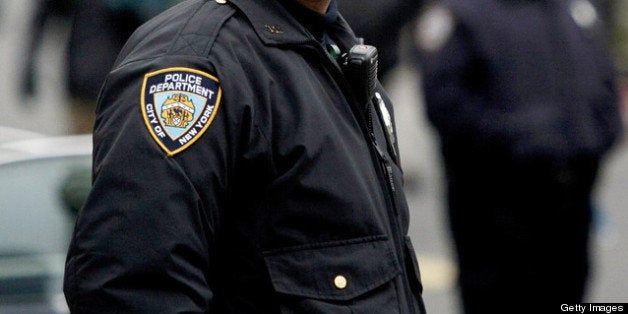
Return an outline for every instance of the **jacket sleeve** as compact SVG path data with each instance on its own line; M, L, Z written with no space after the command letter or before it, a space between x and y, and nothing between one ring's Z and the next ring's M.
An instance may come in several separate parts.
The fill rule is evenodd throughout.
M185 150L170 156L159 146L155 137L149 133L139 102L145 73L161 68L185 66L196 69L203 67L204 63L180 59L136 62L117 69L110 74L101 94L97 110L97 119L94 134L93 188L87 201L78 216L66 263L64 290L70 309L77 313L127 313L136 312L155 313L210 312L213 295L211 270L212 248L216 216L223 203L225 175L224 167L227 162L225 114L220 108L204 134ZM205 193L198 193L201 186Z

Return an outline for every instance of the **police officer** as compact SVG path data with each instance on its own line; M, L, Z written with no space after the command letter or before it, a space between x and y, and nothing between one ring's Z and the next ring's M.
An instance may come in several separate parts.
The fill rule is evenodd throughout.
M432 3L419 20L416 36L416 60L422 73L428 116L440 135L446 173L450 224L459 263L459 277L465 313L519 313L544 312L541 306L561 302L580 302L583 297L589 266L589 234L591 219L591 195L601 159L617 140L621 130L613 68L606 49L602 24L594 6L586 0L472 0L446 0ZM540 307L534 310L520 305L531 302Z
M252 0L192 0L183 2L140 27L126 44L102 88L98 103L94 139L93 189L78 217L66 264L64 291L72 312L158 313L200 312L221 313L424 313L418 267L408 234L408 218L389 99L378 84L370 93L359 88L344 61L331 57L353 51L353 65L375 60L372 48L359 44L332 1Z

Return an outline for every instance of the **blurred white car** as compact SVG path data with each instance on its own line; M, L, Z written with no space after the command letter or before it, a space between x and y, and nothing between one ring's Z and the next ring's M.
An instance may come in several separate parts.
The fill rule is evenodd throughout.
M91 135L52 137L42 136L35 133L0 127L0 314L9 313L68 313L62 291L62 282L65 257L74 220L74 213L70 208L70 203L79 201L89 190L92 146Z

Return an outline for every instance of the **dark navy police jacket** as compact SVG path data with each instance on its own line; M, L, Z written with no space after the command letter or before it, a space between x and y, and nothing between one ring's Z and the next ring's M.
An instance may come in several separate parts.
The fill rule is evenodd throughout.
M64 290L71 310L77 313L99 312L114 313L424 313L419 270L408 235L408 208L403 193L402 173L387 137L388 129L373 105L358 104L345 76L323 48L276 0L231 0L224 5L214 1L190 0L175 7L142 26L127 43L103 87L98 104L94 140L93 189L77 221L67 259ZM345 51L358 41L341 18L328 33ZM386 94L378 87L377 92L389 112L393 112Z
M423 23L418 31L419 62L423 76L428 117L440 133L445 151L462 159L475 155L503 153L519 160L543 159L548 160L562 160L586 156L599 157L610 148L622 131L615 84L615 73L607 50L602 20L588 0L545 1L527 0L440 0L433 12L441 19ZM431 28L433 33L425 32Z

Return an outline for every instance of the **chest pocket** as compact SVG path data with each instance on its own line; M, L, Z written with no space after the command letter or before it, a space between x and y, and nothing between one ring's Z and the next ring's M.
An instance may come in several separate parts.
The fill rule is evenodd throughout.
M281 313L399 313L399 306L393 279L399 275L401 270L391 244L384 235L380 237L364 238L347 241L332 242L285 250L266 252L265 259L272 284L279 297Z

